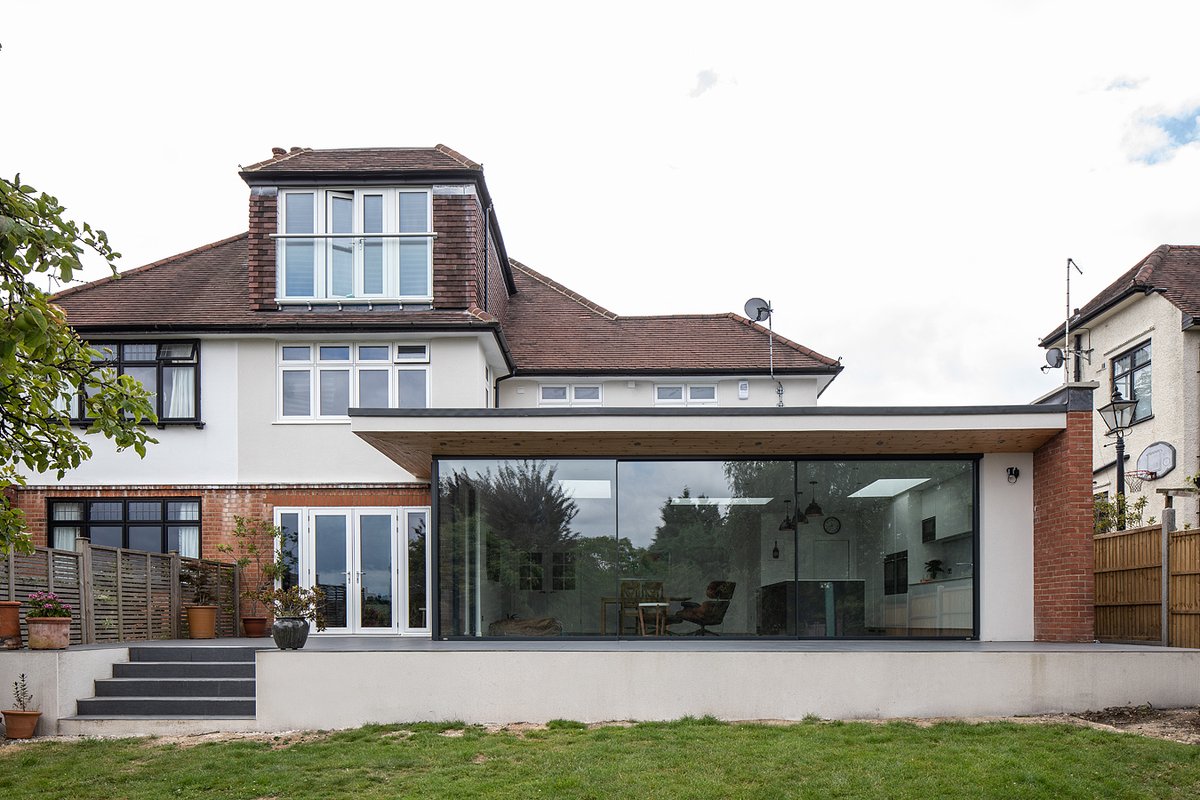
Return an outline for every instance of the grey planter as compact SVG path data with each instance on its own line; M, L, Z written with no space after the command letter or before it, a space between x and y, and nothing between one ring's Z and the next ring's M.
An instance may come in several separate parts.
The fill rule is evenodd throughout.
M300 649L305 645L310 631L310 624L308 620L298 617L283 617L275 620L272 626L272 636L279 649Z

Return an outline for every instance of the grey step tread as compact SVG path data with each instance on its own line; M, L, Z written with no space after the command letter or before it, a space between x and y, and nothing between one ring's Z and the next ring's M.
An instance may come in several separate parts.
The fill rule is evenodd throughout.
M233 697L254 698L256 689L255 678L197 677L115 677L115 678L95 680L96 697Z
M130 646L129 651L129 661L137 662L254 662L256 653L264 648L256 647L234 646Z
M253 720L254 716L247 716L243 714L157 714L153 715L145 714L78 714L68 717L58 717L62 720Z
M113 673L115 678L174 678L197 677L232 678L253 678L256 673L256 665L252 662L207 662L185 661L132 661L113 663Z
M85 716L94 715L110 715L122 716L135 715L160 716L165 714L209 716L214 715L251 715L256 713L256 702L254 698L236 697L186 697L131 696L127 697L98 697L77 700L77 714Z

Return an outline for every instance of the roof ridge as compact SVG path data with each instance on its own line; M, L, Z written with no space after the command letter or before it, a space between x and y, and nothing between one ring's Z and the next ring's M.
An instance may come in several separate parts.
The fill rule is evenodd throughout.
M509 258L510 265L522 272L532 279L540 283L593 312L612 320L618 319L618 315L614 313L576 292L555 281L514 259Z
M441 143L437 143L432 149L442 153L458 161L468 168L482 170L482 165L475 162L459 152Z
M1132 281L1133 285L1149 285L1155 272L1162 264L1165 258L1171 249L1172 245L1161 244L1143 259L1142 264L1133 277Z
M52 295L52 300L73 295L84 290L107 284L127 276L139 273L203 252L219 247L249 236L247 231L239 234L199 246L190 250L161 259L154 262L111 275L89 282L66 288Z
M242 169L243 172L255 171L269 164L278 164L304 152L312 152L313 148L309 147L295 147L278 156L274 155L270 158L253 164Z

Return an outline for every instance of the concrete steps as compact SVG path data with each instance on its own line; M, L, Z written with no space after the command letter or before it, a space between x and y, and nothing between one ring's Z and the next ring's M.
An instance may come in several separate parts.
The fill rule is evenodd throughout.
M258 648L237 646L199 646L134 646L129 648L129 662L113 664L113 677L95 681L95 697L77 700L77 715L59 720L59 732L63 734L96 735L162 734L167 731L198 732L213 730L245 730L253 728L256 708L255 657Z

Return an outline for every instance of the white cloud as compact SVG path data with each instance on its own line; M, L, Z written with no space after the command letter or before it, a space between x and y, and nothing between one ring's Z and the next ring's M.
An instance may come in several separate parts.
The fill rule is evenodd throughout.
M690 97L696 98L711 90L718 83L719 78L716 72L710 69L705 69L697 73L696 78L696 84L689 94Z

